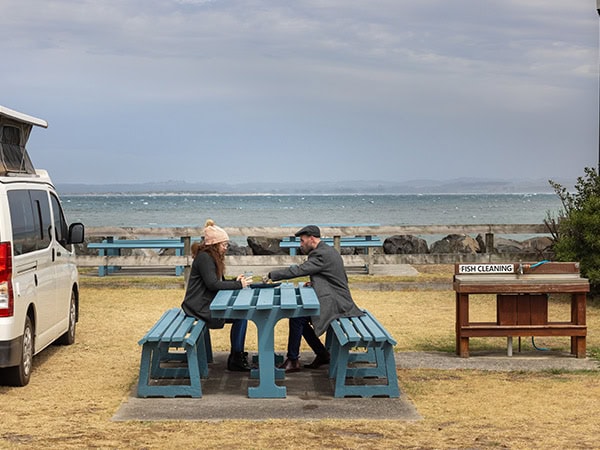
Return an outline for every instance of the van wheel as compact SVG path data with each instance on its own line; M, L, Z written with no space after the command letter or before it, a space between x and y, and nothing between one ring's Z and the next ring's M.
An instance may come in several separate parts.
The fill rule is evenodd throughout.
M4 384L12 386L24 386L29 383L32 369L34 341L34 329L30 318L28 315L26 318L23 335L23 340L21 360L20 365L3 369L1 374Z
M57 343L61 345L72 345L75 341L75 336L77 317L77 312L75 298L75 293L72 291L71 296L69 311L69 326L67 331L61 336L57 339Z

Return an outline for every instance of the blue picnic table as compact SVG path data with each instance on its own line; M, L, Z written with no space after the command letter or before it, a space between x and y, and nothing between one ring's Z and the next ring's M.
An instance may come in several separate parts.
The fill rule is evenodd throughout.
M369 236L344 236L339 238L339 247L350 247L363 248L368 252L371 248L381 247L382 243L381 239L375 236L367 235ZM282 248L288 248L290 251L290 255L295 256L297 253L297 249L300 248L300 237L290 236L282 239L279 245ZM336 242L334 238L328 237L322 237L321 240L331 246L335 246Z
M382 243L380 237L369 235L362 236L347 236L321 237L321 240L329 245L337 248L346 247L350 247L363 248L368 255L375 247L381 247ZM300 238L295 236L289 236L282 239L280 243L280 247L289 249L290 255L295 256L300 245ZM381 226L377 223L317 223L316 225L320 227L336 228L359 227L370 227ZM290 227L299 228L308 224L282 224L281 227Z
M210 306L211 317L227 319L245 319L253 321L256 325L258 337L258 356L259 368L251 370L251 378L259 378L259 386L248 388L248 398L286 398L286 387L275 385L275 379L285 379L285 371L275 367L274 339L274 328L279 320L286 318L318 315L320 311L320 305L314 290L310 287L306 287L301 283L296 287L291 283L284 283L277 287L260 287L237 290L222 290L217 293Z
M102 242L90 243L86 247L90 249L97 249L99 256L120 256L123 249L175 249L176 256L183 256L185 247L184 238L176 239L167 238L149 239L115 239L110 237L102 240ZM98 266L98 276L102 277L119 269L118 267L112 266ZM181 275L184 269L182 266L176 266L176 275Z

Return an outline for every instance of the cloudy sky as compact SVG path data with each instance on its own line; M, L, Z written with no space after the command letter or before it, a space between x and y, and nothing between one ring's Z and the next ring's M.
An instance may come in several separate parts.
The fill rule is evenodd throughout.
M182 180L190 182L310 181L448 179L468 176L501 179L553 179L583 175L583 167L598 165L598 50L599 20L594 0L1 0L0 9L1 70L0 75L0 104L47 120L50 128L34 130L28 146L34 165L50 170L56 183L102 183Z

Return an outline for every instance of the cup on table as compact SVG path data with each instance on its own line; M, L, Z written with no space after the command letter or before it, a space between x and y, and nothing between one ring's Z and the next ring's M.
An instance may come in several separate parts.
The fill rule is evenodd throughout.
M244 273L244 277L246 280L247 285L246 288L250 288L250 283L252 283L253 273L252 271L247 271L245 272Z

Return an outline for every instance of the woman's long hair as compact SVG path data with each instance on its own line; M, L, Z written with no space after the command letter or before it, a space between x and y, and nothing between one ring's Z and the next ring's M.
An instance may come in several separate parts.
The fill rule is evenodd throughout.
M199 252L206 252L211 256L215 263L217 271L217 276L219 280L223 278L225 271L225 265L224 254L221 254L218 249L219 243L210 245L206 245L204 239L200 243L194 242L191 247L191 252L194 259ZM205 224L205 227L216 225L211 219L208 219Z
M211 256L215 263L217 271L217 276L220 281L223 277L225 272L225 261L224 254L220 253L217 247L221 244L205 245L203 241L198 247L197 252L206 252Z

